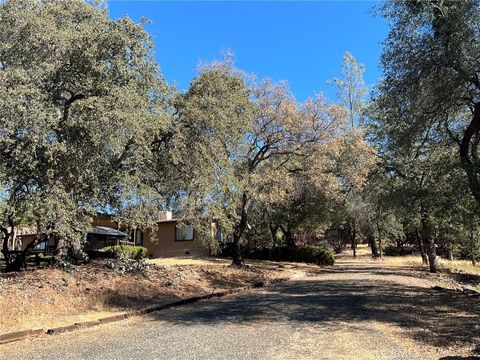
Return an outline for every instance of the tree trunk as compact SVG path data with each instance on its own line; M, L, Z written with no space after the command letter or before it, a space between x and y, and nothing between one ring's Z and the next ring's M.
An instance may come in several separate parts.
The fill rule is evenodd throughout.
M235 233L233 236L233 246L232 261L232 265L239 268L243 267L245 263L242 255L240 239Z
M273 226L271 225L269 226L272 238L272 247L275 247L276 245L277 236L276 238L278 228L277 226Z
M461 140L460 147L460 154L461 164L466 174L471 192L479 205L480 205L480 186L479 169L476 168L474 161L472 161L470 154L476 154L477 150L478 142L473 139L479 135L480 127L480 103L476 103L474 109L472 119L469 125L466 129Z
M2 237L3 241L2 248L2 253L3 255L7 266L9 265L10 259L9 249L8 245L10 237L10 233L7 229L2 227L3 236Z
M357 257L356 250L357 246L356 241L356 225L355 221L353 221L351 235L351 245L353 253L353 257L355 258Z
M285 229L287 230L283 230L285 237L285 241L287 246L290 247L295 247L296 245L294 239L293 234L290 228Z
M247 226L247 210L249 202L248 196L244 192L242 199L242 210L240 219L234 229L233 242L232 265L239 268L245 265L241 249L241 239L244 232Z
M475 250L475 243L474 228L472 227L470 231L470 237L471 257L472 265L474 266L476 265Z
M438 259L436 255L435 241L434 241L433 237L430 236L425 242L427 246L427 253L429 265L430 272L432 273L436 273L439 269L439 263Z
M9 223L10 231L6 228L2 226L0 229L3 234L2 253L4 257L6 265L6 271L17 271L15 270L11 270L13 261L14 263L16 258L14 251L13 253L12 250L16 250L13 247L15 243L16 237L16 227L14 222L10 217L8 221ZM10 242L12 243L12 248L8 247Z
M429 264L430 272L435 273L439 270L439 262L436 253L435 243L434 239L432 235L431 226L430 222L426 213L422 211L421 222L421 226L422 230L421 232L424 245L425 243Z
M454 260L453 249L451 245L449 245L451 244L447 245L447 260L452 261Z
M378 240L378 247L379 257L382 258L382 239L380 226L377 223Z
M422 262L423 265L427 265L428 263L428 258L425 252L425 249L422 237L420 236L418 228L415 228L415 232L419 248L420 254L421 254Z
M67 254L67 252L66 243L64 239L60 237L59 239L57 236L56 241L56 245L54 253L53 260L55 262L57 262L66 258Z
M377 258L380 256L375 238L372 232L367 235L367 239L369 244L371 248L372 256L373 258Z

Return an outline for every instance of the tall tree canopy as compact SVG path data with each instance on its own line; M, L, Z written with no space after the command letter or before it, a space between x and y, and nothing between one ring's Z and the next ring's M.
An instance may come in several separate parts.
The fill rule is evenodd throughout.
M365 71L365 67L357 62L354 56L350 52L346 52L343 57L341 68L341 77L333 79L332 83L336 86L338 90L336 95L341 104L347 109L349 122L353 128L362 124L362 120L366 104L366 97L368 90L365 85L363 75Z
M4 255L10 264L8 242L14 235L15 227L26 220L37 227L38 241L53 236L59 240L59 253L64 252L67 243L78 242L90 225L91 217L99 208L125 204L118 199L127 193L138 193L138 181L143 171L144 159L150 156L151 144L157 134L168 122L165 103L167 90L152 53L153 47L149 36L141 26L127 17L112 22L102 4L92 5L80 0L39 1L33 0L4 1L0 6L0 181L4 203L1 229L4 235Z
M385 75L377 90L374 101L382 113L378 118L378 122L390 146L411 146L433 136L445 138L457 144L462 166L468 177L470 190L480 204L480 164L478 158L478 145L480 141L480 30L478 26L480 19L480 9L478 0L463 0L455 1L431 0L429 1L390 1L382 8L382 13L392 24L382 55L382 64Z
M175 148L182 149L180 168L191 175L185 183L182 191L183 209L194 208L214 218L233 242L234 264L240 267L243 263L241 245L248 233L254 232L263 225L257 216L260 210L272 229L282 229L289 245L294 245L292 233L313 223L318 230L320 223L331 213L327 206L334 197L359 186L366 176L373 152L363 141L362 135L353 131L346 125L348 110L337 104L329 104L322 95L298 104L284 82L275 83L268 79L258 80L235 69L232 62L228 61L204 67L193 81L185 94L180 95L176 103L176 117L174 121L178 129ZM187 144L196 144L192 149ZM252 224L258 228L252 230Z

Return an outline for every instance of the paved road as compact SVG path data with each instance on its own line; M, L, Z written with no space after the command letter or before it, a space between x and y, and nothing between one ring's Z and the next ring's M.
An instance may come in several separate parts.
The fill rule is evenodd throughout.
M343 263L318 275L310 276L278 286L257 290L238 296L205 301L175 309L155 313L148 317L143 317L73 333L31 340L0 346L0 359L244 359L467 359L467 351L479 343L480 330L476 327L480 319L479 304L461 295L432 291L430 282L418 278L408 269L389 268L375 263Z

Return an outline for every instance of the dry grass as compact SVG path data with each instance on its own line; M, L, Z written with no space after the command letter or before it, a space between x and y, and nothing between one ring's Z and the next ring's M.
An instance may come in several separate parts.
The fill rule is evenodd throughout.
M255 269L273 274L277 277L290 277L301 276L306 273L315 273L322 269L315 265L311 264L289 262L285 262L262 260L247 259L245 262L248 268L255 270ZM160 266L192 266L197 267L202 266L215 267L223 269L230 269L231 259L210 257L182 257L178 258L172 257L167 258L150 259L148 263Z
M461 260L456 260L450 261L442 259L440 261L441 267L445 269L461 271L472 275L479 275L480 277L480 266L476 265L474 266L471 261Z
M344 251L343 253L336 256L339 261L359 262L372 261L382 261L385 265L403 267L428 268L428 266L423 264L420 256L415 256L411 255L405 256L385 256L381 259L371 259L371 249L366 245L363 244L358 246L356 260L352 256L352 252L349 250ZM456 260L450 261L439 257L440 268L448 272L458 272L478 276L480 276L480 266L478 265L474 266L471 261L463 260Z
M204 266L213 266L217 265L224 266L231 264L231 260L219 258L207 257L169 257L165 258L148 259L149 263L161 266L176 266L181 265Z
M339 263L345 263L358 265L367 263L373 266L381 265L382 268L389 268L400 274L406 272L410 272L416 276L428 279L438 285L461 291L465 286L475 288L480 291L480 266L474 266L470 261L462 260L458 260L450 261L439 257L440 271L435 274L429 273L428 265L424 265L420 256L385 256L380 259L372 259L370 248L366 245L361 245L357 251L358 257L353 259L351 251L346 251L337 257Z
M471 261L463 260L455 260L451 261L441 258L439 260L441 269L450 271L455 272L462 272L467 274L476 275L480 275L480 266L476 265L474 266ZM421 256L399 256L397 257L385 257L384 260L386 264L398 266L403 266L428 267L422 264Z
M147 274L123 275L106 268L104 262L98 261L88 265L79 266L77 272L69 274L58 269L46 269L22 273L9 277L0 275L0 333L31 328L43 328L67 325L76 322L92 320L100 317L146 306L151 304L171 301L175 299L204 294L219 290L243 286L256 282L288 277L300 277L306 274L317 274L323 270L317 266L294 263L252 260L248 260L246 269L231 268L229 259L207 258L163 258L149 261L151 266ZM368 246L359 246L358 257L354 260L349 250L338 256L339 264L381 263L387 268L391 267L417 269L425 269L419 257L412 256L394 257L372 260ZM469 261L453 261L441 260L441 266L445 271L432 281L464 281L466 276L478 282L480 274L480 267L473 267Z
M403 266L422 267L426 267L426 266L422 264L422 260L420 256L417 256L409 255L407 256L384 256L382 260L387 264L393 266Z
M298 268L283 264L279 269L279 263L258 262L244 269L231 268L229 260L212 259L159 259L150 262L154 263L145 275L139 274L123 275L104 266L105 262L97 261L87 265L79 266L77 272L70 274L58 269L45 269L20 273L12 277L0 276L0 333L31 328L46 328L71 324L75 322L92 320L103 316L182 298L210 293L214 291L239 287L261 281L269 281L277 278L291 276Z

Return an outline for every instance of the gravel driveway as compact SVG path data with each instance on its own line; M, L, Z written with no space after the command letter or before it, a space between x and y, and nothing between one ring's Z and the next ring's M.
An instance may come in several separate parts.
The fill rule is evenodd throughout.
M34 339L0 346L0 359L210 359L465 359L474 359L473 354L480 339L480 314L479 301L459 294L430 290L432 283L419 277L420 273L408 268L388 267L380 262L344 262L314 275L304 277L291 282L221 299L210 300L133 319L69 334Z

